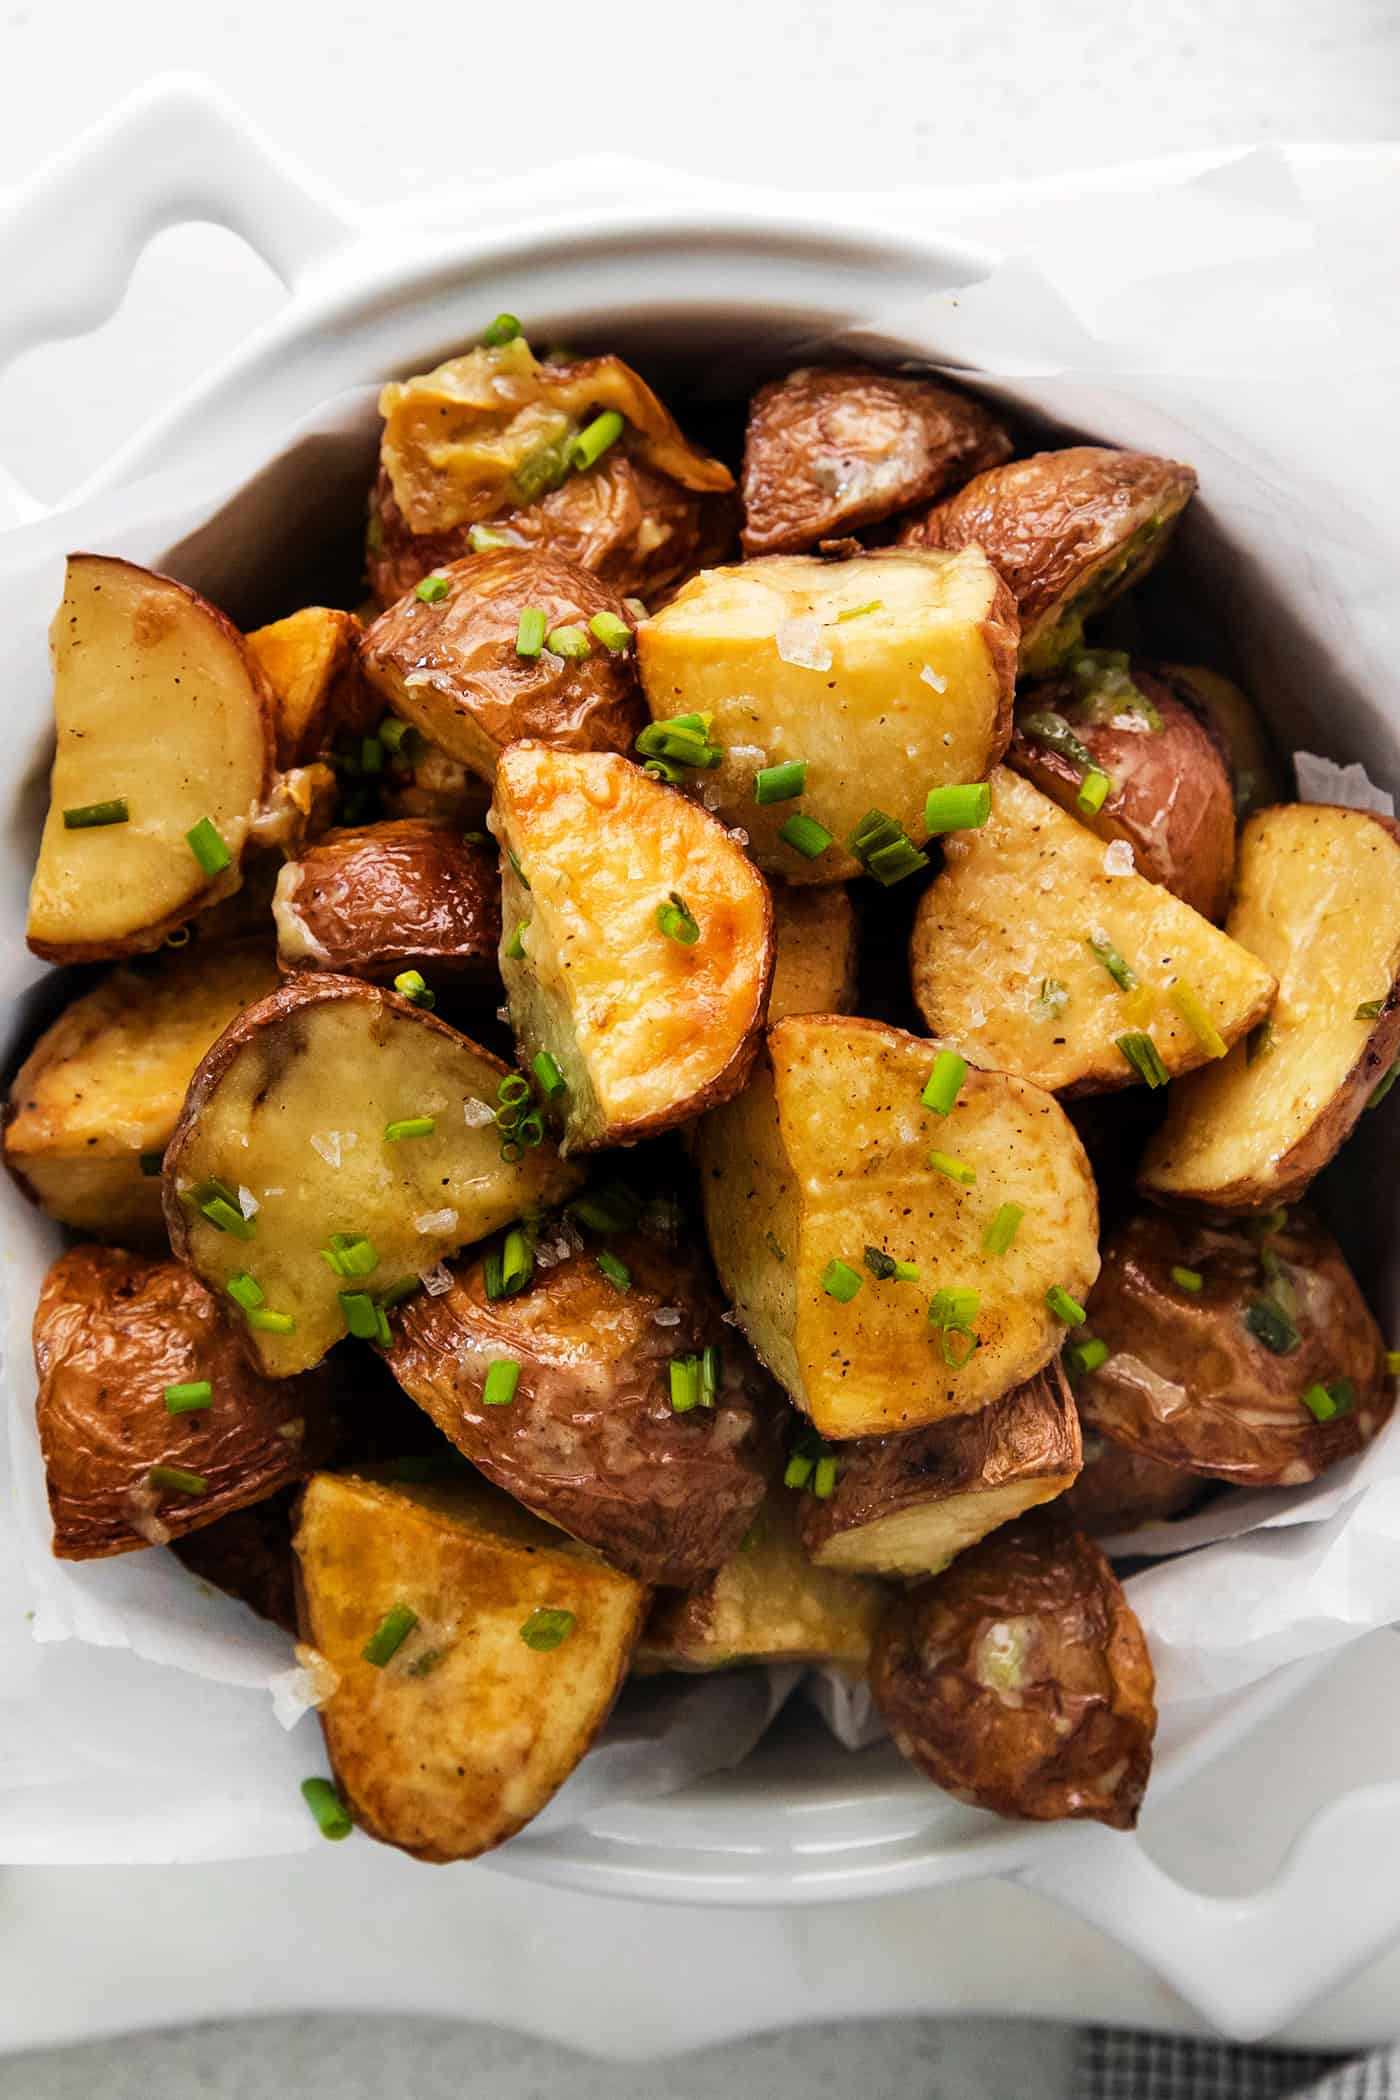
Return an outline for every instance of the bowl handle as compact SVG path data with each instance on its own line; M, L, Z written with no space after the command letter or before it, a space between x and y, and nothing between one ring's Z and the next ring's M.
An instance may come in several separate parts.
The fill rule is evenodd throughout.
M1274 1881L1244 1896L1212 1896L1182 1885L1156 1864L1137 1841L1098 1827L1080 1832L1081 1842L1018 1876L1022 1882L1133 1950L1221 2032L1238 2041L1253 2041L1269 2035L1350 1977L1400 1936L1400 1783L1386 1781L1356 1790L1322 1807L1296 1838Z
M211 87L194 75L163 75L123 102L0 211L0 281L24 290L0 309L0 371L32 346L98 327L119 305L135 265L149 241L167 227L193 221L213 222L241 237L291 292L355 231L351 219L251 130ZM40 516L43 507L0 465L0 526Z

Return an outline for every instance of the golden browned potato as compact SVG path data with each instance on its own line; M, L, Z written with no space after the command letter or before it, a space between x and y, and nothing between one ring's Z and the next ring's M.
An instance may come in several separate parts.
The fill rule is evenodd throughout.
M1203 1493L1200 1476L1185 1468L1148 1458L1094 1431L1083 1436L1084 1465L1081 1473L1059 1502L1057 1512L1092 1535L1128 1532L1147 1522L1170 1519L1185 1513Z
M171 1539L171 1549L195 1578L247 1605L252 1611L295 1636L297 1629L294 1556L292 1549L293 1509L298 1490L291 1487L257 1503L231 1511L203 1528Z
M948 838L943 871L919 899L910 955L915 1000L931 1031L979 1064L1022 1074L1054 1092L1096 1092L1141 1082L1156 1087L1224 1053L1268 1013L1277 987L1266 963L1161 887L1133 871L1128 848L1104 843L1015 773L1003 768L994 775L988 824Z
M56 962L99 960L157 947L170 931L238 886L240 860L272 778L274 713L270 688L249 647L224 615L182 584L114 558L79 553L68 561L64 595L52 629L57 743L50 783L50 803L29 898L28 943L36 954Z
M849 1013L855 1006L858 932L856 913L844 886L796 887L775 885L772 894L775 964L768 1010L769 1023L799 1013Z
M1148 1146L1139 1179L1143 1191L1164 1201L1193 1203L1217 1211L1252 1211L1295 1200L1340 1148L1400 1055L1400 824L1368 812L1302 803L1271 808L1251 816L1241 835L1237 881L1226 932L1279 978L1278 1002L1265 1025L1222 1062L1170 1095L1166 1123Z
M750 403L743 464L744 548L749 556L801 552L933 498L1009 458L1013 447L1005 427L978 400L927 378L889 373L867 365L800 368L762 387Z
M120 967L71 1004L40 1037L11 1084L4 1129L4 1160L44 1213L82 1233L140 1246L164 1244L160 1163L195 1068L211 1044L240 1011L275 989L279 977L266 941L221 946L193 944L143 968Z
M1001 756L1010 736L1017 627L1009 592L979 550L950 555L898 549L831 560L776 556L699 574L638 630L639 661L648 705L658 723L697 714L705 721L714 765L693 775L694 790L729 823L743 828L758 866L796 884L844 881L864 868L851 840L867 818L884 815L917 846L927 838L926 797L932 787L980 782ZM782 800L757 802L759 776L793 764L806 770ZM793 844L793 819L831 837Z
M1140 1626L1104 1554L1086 1536L1053 1519L1040 1515L1004 1528L958 1559L947 1573L912 1590L891 1608L877 1635L870 1671L872 1693L901 1753L956 1798L1007 1817L1046 1820L1087 1817L1120 1829L1133 1829L1148 1782L1156 1723L1154 1673Z
M322 1473L308 1483L295 1540L300 1576L303 1634L334 1672L334 1688L319 1711L332 1768L355 1819L370 1835L429 1862L471 1858L507 1840L539 1813L584 1755L605 1723L629 1666L646 1607L647 1591L494 1492L477 1483L390 1487Z
M1219 741L1227 757L1236 816L1241 823L1258 808L1287 800L1290 792L1284 770L1261 716L1240 687L1215 669L1195 664L1165 663L1158 667L1182 698L1204 718Z
M1065 672L1020 690L1008 763L1104 841L1126 840L1140 875L1167 888L1204 917L1218 923L1228 905L1235 855L1234 799L1222 747L1200 716L1179 696L1170 677L1115 652L1081 651L1071 657Z
M636 1233L609 1238L604 1255L558 1249L513 1295L489 1295L500 1274L500 1253L459 1261L447 1292L421 1296L406 1307L388 1359L399 1382L479 1471L530 1509L602 1552L610 1563L646 1582L686 1585L736 1553L763 1499L778 1453L777 1395L730 1328L698 1262Z
M827 1497L803 1496L801 1542L812 1560L821 1566L903 1577L936 1574L980 1538L1036 1506L1053 1500L1072 1484L1081 1467L1080 1429L1073 1402L1057 1362L980 1410L910 1433L856 1440L840 1447L834 1487Z
M1386 1373L1385 1343L1338 1246L1316 1221L1301 1211L1267 1230L1212 1226L1149 1209L1140 1213L1107 1245L1084 1332L1107 1358L1077 1380L1076 1391L1085 1426L1150 1459L1243 1486L1302 1485L1370 1442L1388 1422L1394 1405L1394 1382Z
M449 755L489 781L505 745L529 737L562 748L627 750L646 719L632 649L632 622L623 600L609 585L548 549L505 549L473 555L433 574L375 620L363 636L362 659L366 674L393 710ZM521 632L522 616L540 615L545 629L535 638ZM612 639L605 643L589 624L601 619Z
M547 1139L532 1150L505 1142L495 1119L507 1066L426 1012L378 986L343 977L304 974L237 1017L200 1063L165 1158L164 1206L173 1248L213 1290L230 1293L244 1310L248 1341L264 1372L280 1378L314 1365L347 1332L387 1342L386 1312L447 1254L568 1193L578 1178Z
M352 613L314 605L249 633L246 641L267 679L272 692L278 764L298 767L332 749L337 733L367 734L384 711L377 697L361 675L359 666L360 624Z
M742 1088L759 1042L773 966L772 916L767 887L723 826L703 809L615 754L563 752L521 742L504 753L496 777L493 824L504 852L502 974L523 1065L548 1056L563 1081L551 1098L571 1150L579 1151L632 1142L688 1120Z
M798 1534L797 1497L781 1488L768 1499L737 1554L687 1590L662 1590L654 1599L637 1654L638 1672L662 1670L701 1671L752 1663L835 1663L854 1673L864 1672L875 1630L890 1595L885 1585L869 1578L814 1565L803 1550Z
M1197 486L1194 470L1178 462L1100 447L1082 446L1041 453L990 469L907 527L901 537L908 544L955 549L977 544L1009 584L1020 614L1020 667L1034 676L1054 669L1083 642L1083 624L1142 578L1162 557L1178 519Z
M274 903L279 963L287 970L327 970L384 981L411 967L438 977L494 968L501 925L497 855L482 844L465 841L457 827L416 818L330 833L279 873Z
M809 1015L783 1020L769 1032L770 1057L741 1097L700 1125L696 1147L709 1240L722 1286L758 1355L826 1438L878 1436L977 1411L1038 1372L1057 1351L1064 1328L1045 1295L1057 1286L1081 1303L1098 1270L1096 1200L1083 1150L1059 1104L1018 1078L968 1068L947 1117L921 1105L938 1046L867 1019Z
M115 1248L83 1245L59 1257L45 1278L34 1320L34 1349L39 1381L36 1415L54 1530L54 1554L62 1558L101 1557L165 1542L277 1491L324 1461L329 1447L327 1384L321 1375L274 1383L250 1368L233 1321L190 1271L174 1260L147 1260Z

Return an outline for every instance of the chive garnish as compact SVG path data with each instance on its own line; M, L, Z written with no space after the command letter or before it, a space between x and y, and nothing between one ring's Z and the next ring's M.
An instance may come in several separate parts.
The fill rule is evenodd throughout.
M512 544L505 534L480 523L470 526L468 538L472 553L480 553L496 550Z
M1046 976L1041 982L1036 1002L1037 1008L1048 1018L1060 1018L1069 1002L1069 989L1060 979Z
M185 834L187 844L203 872L212 878L230 866L233 857L229 847L210 818L204 817Z
M1113 788L1114 783L1108 774L1097 768L1091 768L1084 779L1077 796L1078 806L1087 814L1095 814L1100 811Z
M566 1083L556 1061L548 1051L542 1049L532 1061L532 1071L546 1097L552 1099L567 1091Z
M863 1249L863 1260L866 1267L877 1280L892 1280L895 1276L897 1265L894 1259L878 1248L868 1245Z
M359 764L363 774L372 775L380 773L383 769L384 749L382 742L375 736L365 736L361 743Z
M1139 984L1138 976L1106 936L1090 935L1085 937L1087 946L1120 988L1124 992L1134 990Z
M1107 1361L1110 1353L1107 1344L1099 1337L1085 1337L1068 1343L1063 1352L1065 1363L1073 1373L1086 1374L1096 1371Z
M526 1231L514 1225L506 1233L501 1249L501 1277L504 1296L513 1296L523 1290L533 1276L534 1256L531 1240Z
M341 1292L338 1297L347 1330L352 1337L369 1340L379 1338L379 1313L372 1297L366 1292Z
M222 1195L217 1195L199 1205L201 1214L220 1231L228 1233L241 1240L248 1241L255 1236L254 1220L245 1218L240 1208Z
M481 1399L484 1406L499 1406L513 1403L518 1386L521 1367L517 1360L503 1357L495 1359L488 1367L483 1384Z
M421 1115L393 1120L386 1124L383 1134L384 1142L398 1142L408 1139L430 1136L435 1131L436 1121L434 1116Z
M411 1004L425 1011L432 1011L436 1003L434 994L418 970L407 970L394 977L394 989Z
M1170 989L1169 995L1173 1004L1203 1048L1212 1059L1222 1058L1227 1054L1228 1046L1212 1021L1198 993L1187 981L1179 980Z
M669 1381L670 1403L674 1412L681 1413L690 1411L700 1404L702 1396L700 1356L693 1354L673 1356L669 1365Z
M928 1155L928 1163L931 1168L963 1187L973 1186L976 1181L976 1169L941 1151L935 1150Z
M575 1613L561 1608L540 1607L534 1610L520 1628L520 1637L528 1647L538 1652L547 1652L557 1649L573 1634L577 1623Z
M519 337L522 331L519 319L509 312L502 312L496 316L483 333L482 344L489 347L499 347Z
M867 873L886 888L928 866L927 857L916 850L900 824L878 809L870 809L847 841L851 853L862 865Z
M828 1455L816 1460L812 1480L812 1493L820 1499L828 1499L833 1493L837 1478L838 1462L835 1456Z
M244 1271L228 1277L225 1287L227 1294L246 1311L262 1305L264 1294L254 1278Z
M286 1313L269 1310L264 1307L249 1308L246 1314L248 1325L255 1330L278 1334L289 1334L295 1331L296 1325L295 1316Z
M1274 1355L1287 1354L1299 1344L1300 1336L1292 1322L1274 1300L1265 1298L1257 1300L1249 1305L1243 1315L1243 1323L1252 1336Z
M894 1280L898 1282L918 1282L921 1278L921 1272L917 1264L906 1261L897 1260L894 1269Z
M1092 755L1075 733L1066 719L1055 710L1045 709L1030 712L1019 718L1016 725L1021 734L1063 757L1083 773L1094 770Z
M723 1365L722 1350L717 1344L705 1345L701 1355L701 1405L707 1407L714 1407L717 1398L721 1381Z
M700 937L700 926L679 894L672 891L668 901L656 907L656 921L661 931L671 939L684 946L694 945Z
M1001 1204L987 1228L983 1240L983 1252L999 1256L1005 1254L1013 1244L1024 1216L1024 1207L1014 1202L1006 1202Z
M587 634L580 626L567 624L551 630L547 637L546 646L554 654L571 661L581 661L590 656L591 650Z
M1150 1035L1138 1032L1126 1034L1115 1039L1116 1047L1150 1090L1154 1090L1168 1083L1169 1074L1153 1040Z
M450 585L446 577L436 574L429 574L420 580L415 587L415 596L419 601L430 604L439 602L448 596Z
M107 800L68 808L63 811L63 824L66 829L102 828L127 823L129 819L129 807L126 798L114 798Z
M783 1478L783 1484L790 1489L800 1489L806 1486L814 1469L814 1460L800 1452L796 1452L788 1459Z
M1373 1020L1380 1017L1386 1005L1385 997L1361 1002L1355 1009L1354 1018L1358 1020Z
M1400 1350L1392 1350L1385 1351L1385 1371L1388 1376L1400 1376Z
M530 659L538 658L544 646L547 627L546 613L538 608L523 608L519 616L515 652L519 657Z
M601 413L582 429L574 439L570 449L571 462L577 471L587 471L612 445L621 435L625 426L623 416L615 410L610 409Z
M1201 1272L1185 1266L1173 1265L1170 1270L1171 1280L1182 1290L1192 1295L1199 1294L1203 1288L1204 1279Z
M792 760L760 769L754 778L754 800L757 805L764 806L795 799L805 792L807 768L806 760Z
M809 861L817 859L834 844L834 835L808 815L798 812L784 822L778 833L779 838Z
M324 1777L313 1777L302 1781L300 1791L322 1834L327 1840L338 1841L347 1838L352 1832L353 1824L333 1783Z
M628 1230L635 1226L641 1214L641 1201L625 1183L614 1178L587 1189L583 1194L571 1200L566 1207L566 1215L588 1229L605 1234Z
M604 1277L620 1292L625 1294L631 1286L631 1273L626 1264L605 1248L596 1255L596 1265Z
M834 1258L828 1262L821 1275L821 1287L826 1294L841 1303L846 1303L853 1299L861 1287L861 1278L856 1270L839 1258Z
M944 1287L934 1293L929 1304L927 1317L932 1326L969 1330L978 1313L980 1305L980 1293L975 1289L968 1288Z
M150 1468L146 1477L149 1486L154 1489L176 1492L192 1497L200 1497L207 1493L209 1484L205 1476L171 1465L157 1465Z
M397 1603L385 1614L361 1651L361 1659L377 1668L383 1668L391 1659L418 1623L418 1615L407 1604Z
M873 600L859 606L841 611L836 617L836 624L842 624L865 616L883 609L883 601Z
M1326 1422L1347 1415L1355 1404L1355 1385L1349 1377L1343 1377L1328 1385L1317 1383L1305 1390L1300 1400L1319 1423Z
M1366 1104L1367 1110L1377 1108L1384 1100L1400 1075L1400 1062L1396 1062L1389 1070L1371 1093Z
M709 741L709 732L713 719L712 714L705 712L652 721L635 738L635 749L646 759L665 763L672 767L711 770L719 765L723 757L723 747Z
M931 837L952 831L983 827L988 822L991 808L991 792L988 782L937 786L928 792L925 805L925 829Z
M518 921L502 951L505 958L512 960L523 960L525 956L523 937L527 921Z
M619 653L626 650L632 643L633 631L626 622L605 610L597 613L589 621L589 632L611 653Z
M958 1053L945 1049L938 1052L929 1078L920 1096L921 1105L945 1118L950 1114L967 1073L967 1063Z
M167 1412L174 1414L204 1410L212 1405L212 1383L205 1380L170 1384L164 1388L164 1398Z
M1084 1307L1077 1302L1065 1288L1057 1284L1050 1287L1045 1294L1045 1302L1049 1310L1066 1325L1077 1327L1083 1324L1087 1316Z
M516 878L526 891L530 891L532 886L514 849L506 844L505 851L506 857Z

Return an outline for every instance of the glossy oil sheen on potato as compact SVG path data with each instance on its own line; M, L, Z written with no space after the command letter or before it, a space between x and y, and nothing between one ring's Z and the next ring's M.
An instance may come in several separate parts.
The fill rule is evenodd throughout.
M1252 1063L1247 1045L1170 1096L1168 1121L1147 1149L1140 1180L1146 1193L1223 1210L1266 1208L1295 1199L1337 1152L1400 1050L1400 825L1367 812L1305 803L1259 811L1241 834L1238 879L1226 931L1279 977L1279 996ZM1380 1007L1374 1016L1357 1015L1367 1003Z
M1016 639L1015 615L1007 589L978 549L950 555L895 551L834 561L777 556L700 574L638 630L639 658L648 706L656 719L696 712L712 714L711 740L726 753L718 770L701 774L696 786L730 823L744 827L758 865L795 883L843 881L860 871L845 842L873 806L898 822L917 843L925 839L924 802L931 786L980 780L1004 753L1009 736ZM806 787L802 799L759 807L754 803L754 777L762 768L795 760L807 762ZM836 841L818 860L807 860L779 838L780 827L798 810L823 824Z
M384 981L413 966L435 978L491 968L500 938L499 880L495 850L463 838L456 825L407 818L328 834L279 871L273 907L278 937L278 961L288 970L327 970Z
M389 1488L365 1480L320 1474L308 1484L295 1541L303 1596L303 1633L334 1672L334 1689L319 1712L332 1767L357 1822L379 1839L430 1862L472 1858L510 1838L542 1809L593 1743L625 1678L645 1608L647 1592L490 1490L469 1486ZM365 1661L362 1651L387 1613L406 1605L418 1623L382 1668ZM522 1627L540 1609L572 1613L574 1628L560 1647L539 1652L522 1639Z
M1172 986L1188 983L1228 1046L1267 1013L1276 985L1265 964L1158 885L1134 873L1110 874L1105 844L1027 782L1003 768L994 775L991 818L984 828L949 836L944 870L920 900L910 951L915 999L931 1030L978 1063L1021 1074L1054 1091L1097 1091L1135 1083L1138 1076L1117 1047L1117 1037L1134 1032L1149 1033L1171 1077L1207 1062L1208 1051L1171 1001ZM1110 943L1141 981L1138 991L1124 992L1089 946L1091 938ZM1062 986L1064 996L1047 996L1045 987Z
M211 820L231 852L235 869L270 776L273 748L271 695L243 639L221 613L183 585L120 560L87 554L70 557L63 599L53 625L56 738L48 811L29 900L28 941L36 953L55 961L95 960L157 946L164 934L234 882L205 875L185 836L203 817ZM64 810L120 798L128 801L129 821L99 828L65 829Z
M706 1119L696 1142L708 1233L722 1284L759 1356L826 1437L849 1438L888 1433L975 1411L1036 1373L1057 1350L1063 1329L1044 1301L1056 1283L1081 1300L1098 1271L1097 1206L1085 1155L1064 1112L1051 1097L1015 1077L969 1069L952 1113L946 1120L920 1105L936 1046L861 1018L793 1017L770 1031L771 1074L761 1074L734 1108ZM980 1345L961 1369L950 1369L926 1317L930 1296L942 1287L978 1289ZM1026 1212L1011 1249L999 1257L982 1250L986 1227L1003 1201L1020 1201ZM862 1268L867 1245L920 1267L918 1283L879 1281ZM855 1298L842 1303L823 1290L822 1275L833 1258L853 1266L863 1279ZM964 1188L928 1164L935 1148L975 1171L975 1184Z

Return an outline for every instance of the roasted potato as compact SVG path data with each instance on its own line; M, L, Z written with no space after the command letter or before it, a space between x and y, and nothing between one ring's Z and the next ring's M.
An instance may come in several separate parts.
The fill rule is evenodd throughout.
M1241 688L1218 671L1198 664L1165 663L1158 667L1180 696L1206 721L1226 754L1237 820L1241 822L1259 808L1287 800L1290 792L1285 773L1262 719Z
M168 932L238 886L240 859L272 778L274 710L270 688L248 645L222 614L182 584L114 558L79 553L68 561L64 595L52 629L57 746L50 780L50 802L29 899L28 944L40 957L57 962L93 961L158 947Z
M552 1102L572 1151L633 1142L688 1120L741 1089L758 1046L773 966L772 916L767 887L721 824L707 812L616 754L564 752L522 742L504 753L496 776L493 825L504 852L501 968L522 1064L532 1066L545 1053L563 1078Z
M1137 872L1167 889L1213 923L1223 918L1229 900L1235 853L1234 797L1223 750L1202 718L1177 693L1169 676L1113 652L1081 651L1071 658L1066 672L1020 690L1008 763L1104 841L1124 840L1131 846ZM1106 788L1103 800L1094 808L1095 791Z
M217 945L193 944L143 968L119 967L70 1005L40 1037L11 1084L4 1130L4 1159L25 1190L46 1214L81 1233L142 1247L164 1245L160 1165L193 1072L210 1045L241 1010L275 989L279 977L266 941Z
M401 746L392 769L382 775L379 790L380 808L387 819L417 818L452 824L462 832L484 833L491 792L488 783L421 737L410 757Z
M1182 1516L1203 1493L1201 1477L1188 1469L1146 1457L1094 1431L1083 1435L1084 1469L1058 1502L1057 1513L1092 1535L1128 1532L1145 1523Z
M1278 976L1278 1000L1264 1028L1218 1064L1169 1096L1167 1121L1148 1146L1139 1181L1144 1192L1167 1202L1188 1202L1220 1212L1252 1211L1294 1201L1341 1147L1400 1053L1400 824L1365 811L1302 803L1258 811L1242 829L1235 896L1226 925L1229 936Z
M769 1498L737 1553L687 1590L661 1590L654 1599L637 1654L638 1671L704 1671L751 1663L835 1663L852 1672L864 1672L875 1630L890 1595L885 1586L868 1578L813 1565L804 1552L798 1536L797 1497L781 1488Z
M991 816L985 827L949 836L943 871L919 899L910 955L915 1000L931 1031L979 1064L1019 1074L1054 1092L1099 1092L1143 1081L1157 1086L1222 1054L1269 1011L1277 986L1265 963L1154 882L1114 864L1121 845L1103 843L1017 774L1001 768L993 777Z
M1385 1343L1338 1246L1315 1220L1297 1211L1275 1230L1212 1226L1146 1208L1108 1244L1083 1333L1107 1348L1107 1359L1075 1381L1084 1426L1149 1459L1242 1486L1302 1485L1370 1442L1388 1422L1394 1405L1394 1380L1387 1376Z
M387 1487L322 1473L308 1483L295 1539L301 1589L303 1634L335 1673L335 1687L319 1711L331 1765L356 1821L371 1835L429 1862L471 1858L507 1840L542 1809L592 1744L625 1679L646 1608L645 1589L479 1483Z
M294 1636L297 1631L294 1554L292 1549L293 1509L298 1490L292 1487L254 1504L231 1511L201 1529L171 1539L171 1549L195 1578L247 1605L253 1612Z
M163 1198L172 1247L213 1290L242 1295L250 1348L268 1375L281 1378L315 1364L349 1330L383 1338L383 1310L448 1253L567 1193L578 1177L547 1141L508 1162L495 1118L504 1064L468 1039L392 993L358 980L328 976L299 976L236 1018L199 1065L166 1156ZM350 1246L349 1267L339 1260L340 1243ZM255 1210L243 1216L245 1191Z
M722 1285L758 1355L826 1438L878 1436L977 1411L1038 1372L1059 1347L1062 1329L1045 1296L1057 1284L1081 1302L1098 1271L1096 1200L1082 1148L1059 1104L1019 1078L968 1069L947 1118L921 1106L938 1046L865 1019L807 1015L781 1021L769 1033L770 1058L738 1100L702 1123L695 1143L709 1239ZM1004 1253L988 1251L983 1239L1008 1201L1025 1209ZM971 1291L979 1302L935 1325L930 1320L931 1294ZM915 1266L908 1281L889 1273L895 1262Z
M834 1487L829 1497L803 1496L801 1523L802 1546L814 1562L825 1567L902 1577L936 1574L981 1537L1070 1488L1081 1467L1080 1430L1073 1402L1057 1362L980 1410L909 1433L856 1440L841 1446Z
M750 403L743 462L744 550L749 556L802 552L931 499L1011 457L1010 435L981 402L932 380L855 366L800 368L762 387Z
M945 1574L908 1592L890 1609L876 1636L870 1671L871 1692L900 1752L958 1799L1007 1817L1043 1820L1090 1818L1120 1829L1134 1828L1149 1776L1156 1721L1154 1675L1142 1630L1106 1558L1086 1536L1043 1514L1003 1528L960 1557Z
M497 855L485 845L466 841L454 826L415 818L329 833L299 859L285 863L279 875L273 907L278 939L278 960L285 970L326 970L385 982L409 967L439 977L494 969L501 927Z
M743 827L759 867L795 883L843 881L863 871L850 839L872 810L894 820L916 845L926 840L925 803L929 788L982 780L1004 752L1010 735L1017 627L1009 593L978 549L951 556L896 550L832 560L778 556L702 573L638 629L639 660L648 706L657 721L692 714L709 717L708 739L721 754L715 768L698 773L695 791L728 822ZM794 761L806 767L799 798L757 803L757 775ZM810 858L781 834L796 814L832 834L829 844Z
M489 781L503 747L530 737L564 749L628 749L646 719L631 646L632 622L623 600L609 585L548 549L504 549L476 554L432 574L441 595L425 601L426 582L380 615L365 632L361 651L365 673L397 715L416 726L434 745ZM529 609L542 615L546 627L532 654L521 654L521 618ZM626 641L606 644L590 632L590 621L603 616ZM566 642L582 656L561 654Z
M60 1256L45 1278L34 1320L34 1349L39 1381L36 1416L58 1557L80 1559L127 1552L202 1527L299 1479L325 1459L331 1439L326 1380L322 1374L291 1381L270 1381L250 1368L233 1321L190 1271L176 1261L146 1259L115 1248L82 1245ZM177 1388L209 1385L209 1403L181 1412L171 1399Z
M266 677L272 693L278 765L299 767L331 750L339 733L362 735L373 729L383 712L382 704L361 674L359 665L360 625L352 613L314 605L249 633L246 641Z
M772 893L775 964L768 1010L770 1024L795 1013L849 1013L855 1006L858 932L856 914L847 891L843 886L797 887L776 884Z
M1020 669L1034 676L1053 670L1082 645L1084 624L1156 566L1197 483L1193 469L1173 461L1100 447L1082 446L1041 453L989 469L904 529L904 544L952 549L978 545L1010 587L1020 615Z

